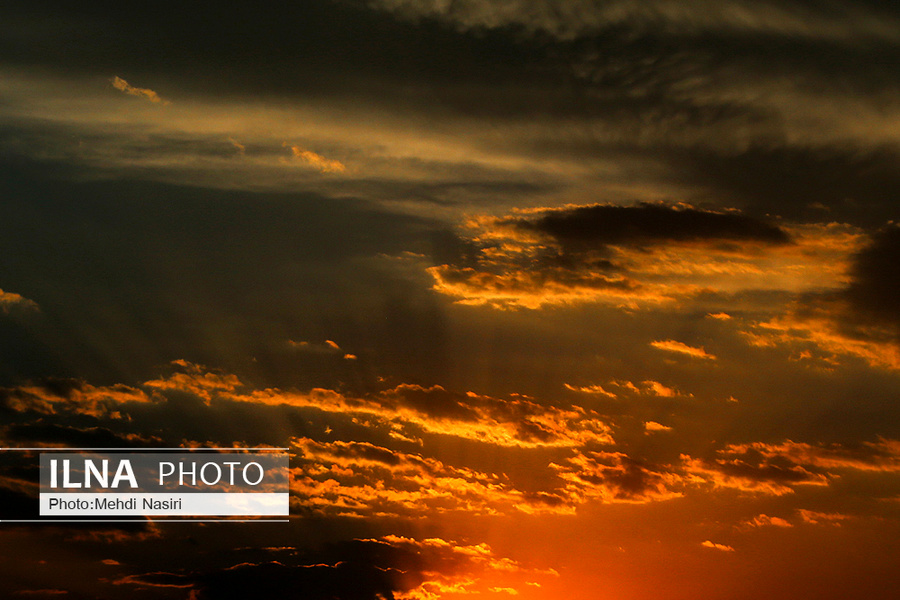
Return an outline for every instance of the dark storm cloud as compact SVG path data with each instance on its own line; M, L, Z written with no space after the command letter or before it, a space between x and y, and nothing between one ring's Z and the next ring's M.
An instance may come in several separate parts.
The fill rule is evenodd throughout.
M871 244L857 255L852 269L853 281L846 292L852 307L864 317L872 317L895 326L900 325L900 227L892 225L885 228L875 235Z
M522 229L536 231L550 235L564 247L596 248L612 244L636 245L672 242L750 242L781 244L789 242L789 236L778 227L738 213L723 213L645 203L637 206L592 205L549 211L533 219L515 219L499 224L511 224Z
M895 166L900 158L900 151L894 144L875 144L869 149L856 144L844 145L833 143L821 147L780 144L756 147L738 152L718 153L706 151L689 151L671 158L672 163L683 168L681 178L705 187L708 197L725 198L757 214L770 213L800 221L837 221L877 227L893 216L897 198L900 194L900 177Z

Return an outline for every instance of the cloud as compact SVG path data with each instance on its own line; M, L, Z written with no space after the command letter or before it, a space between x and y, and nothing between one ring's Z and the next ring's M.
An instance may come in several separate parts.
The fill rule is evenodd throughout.
M748 529L768 527L785 528L792 528L793 524L783 518L777 517L771 517L765 514L760 514L753 518L743 522L739 526L739 528Z
M524 502L523 495L498 476L463 468L454 468L435 459L396 451L366 442L319 442L306 438L295 438L290 444L298 449L292 472L291 490L295 498L293 508L303 514L362 516L407 516L418 517L454 511L461 511L484 515L513 510L516 504Z
M171 363L178 371L160 379L146 381L143 385L156 390L175 390L192 394L201 398L208 404L217 393L235 392L242 384L236 375L208 370L204 366L177 359Z
M532 231L551 236L566 250L583 251L613 245L645 245L657 243L716 241L755 242L767 244L785 244L790 242L790 236L780 228L737 212L719 212L697 209L688 205L673 205L644 203L633 206L621 206L606 204L564 207L530 214L527 218L508 217L497 222L500 227L515 227L525 231Z
M693 347L674 340L663 340L651 342L651 346L660 350L686 355L694 358L698 358L708 360L716 360L716 356L708 353L701 347Z
M808 297L798 302L785 313L767 321L757 322L742 332L751 345L759 347L784 347L793 351L794 360L807 362L831 370L847 362L847 358L859 360L876 369L900 370L900 347L894 326L887 327L860 319L859 314L840 297L832 294L827 296Z
M301 514L312 514L369 517L405 516L415 519L456 512L482 516L506 514L573 514L578 507L589 502L621 502L640 503L668 499L678 495L665 489L665 484L675 482L675 475L659 473L646 469L623 454L576 454L558 464L551 464L538 478L547 482L539 489L519 487L505 475L452 466L436 459L395 450L365 442L319 442L306 438L294 438L290 444L298 450L293 462L291 490L294 497L294 508ZM582 467L591 467L592 473L583 472ZM560 481L552 482L551 474L555 474Z
M812 290L796 299L784 312L769 319L751 323L741 331L751 345L759 347L782 347L791 351L791 359L831 371L855 359L877 369L900 370L900 314L896 309L900 294L896 283L900 252L900 228L892 224L870 237L849 232L845 248L852 251L844 262L834 283L842 284L827 290Z
M735 550L732 546L716 543L709 540L705 540L701 545L706 548L712 549L725 552L734 552Z
M18 294L10 292L6 292L0 289L0 312L7 313L15 309L23 309L29 311L38 311L39 309L38 304Z
M797 511L804 523L814 525L828 525L840 527L843 522L854 519L856 517L839 513L830 513L815 511L804 509L799 509Z
M626 380L611 380L607 385L619 389L618 394L608 391L600 385L596 384L577 387L569 384L564 384L565 388L571 391L588 394L599 395L614 399L634 395L653 396L667 398L674 398L680 396L692 398L693 394L683 392L673 387L667 386L658 381L648 380L636 384Z
M779 495L792 494L797 486L827 486L844 471L880 473L900 473L900 441L881 439L875 442L865 442L855 447L836 444L827 445L802 443L789 440L776 444L758 442L746 444L731 444L718 451L715 459L711 461L691 458L688 454L682 456L685 472L697 483L711 484L714 488L730 488L746 492Z
M341 349L339 345L331 340L327 340L323 343L310 342L306 341L298 341L288 340L287 343L288 347L296 351L305 352L316 354L327 354L336 355L340 353Z
M246 145L242 144L233 138L229 137L228 141L238 152L242 156L246 154Z
M314 389L307 393L269 389L238 393L234 391L239 382L228 377L225 384L221 383L221 376L197 372L189 376L177 375L170 379L152 381L147 384L160 389L179 390L197 394L206 401L212 398L212 391L219 400L252 404L314 409L321 412L370 419L373 425L392 427L394 432L422 433L455 437L502 447L536 448L541 447L574 447L590 442L605 444L612 443L611 429L595 411L578 406L567 408L542 405L524 397L496 398L471 392L463 394L451 392L440 386L425 387L411 384L401 384L371 397L349 397L333 390Z
M47 379L39 384L31 384L10 388L0 389L0 405L16 412L33 412L44 415L65 414L82 414L96 417L113 418L122 417L122 410L135 405L149 403L156 401L154 397L140 389L120 384L96 387L83 381L71 379Z
M772 225L734 211L711 212L684 205L645 204L625 206L601 205L521 210L504 217L480 216L466 221L465 249L454 259L427 269L436 282L432 288L463 303L506 308L529 308L586 303L602 303L631 310L674 307L693 298L714 293L733 295L751 290L775 290L793 292L842 287L850 258L863 236L851 227L824 225Z
M191 598L224 600L250 597L258 593L262 584L267 593L281 597L300 597L316 600L339 598L350 600L427 600L442 592L473 593L487 592L491 587L502 587L514 590L526 584L525 579L556 577L556 571L533 569L503 556L497 556L488 544L468 545L437 538L417 539L393 535L355 540L326 547L305 561L289 562L240 563L226 568L175 572L160 571L126 576L113 583L117 585L191 589Z
M664 425L654 421L645 421L644 424L645 433L649 434L651 433L672 431L672 427Z
M644 503L667 500L680 497L682 493L677 488L681 486L682 480L679 475L661 470L656 470L622 453L586 451L559 463L552 463L551 467L557 471L558 476L566 482L565 489L567 494L584 502L597 500L608 503Z
M900 441L881 438L874 442L863 442L856 447L836 444L826 445L817 445L795 442L788 440L779 444L754 443L748 444L737 444L728 446L724 452L728 454L758 455L768 460L785 459L794 463L830 470L851 470L896 473L900 473Z
M298 159L315 168L323 173L342 173L346 171L346 166L339 161L328 159L320 155L296 145L290 145L285 142L284 146L289 147L294 158Z
M596 394L612 398L617 398L616 394L613 393L606 390L601 386L597 384L577 387L567 383L563 385L567 390L583 393Z
M113 87L129 95L145 98L151 102L165 105L169 104L169 100L164 100L154 91L150 89L134 87L122 78L115 76L110 80Z
M900 226L893 224L879 231L873 238L872 242L856 255L851 273L853 280L846 290L846 295L853 310L864 316L880 320L900 328Z
M163 439L153 435L138 433L117 433L106 427L77 427L47 423L26 423L7 426L4 435L7 441L30 446L89 448L108 448L129 447L137 448L150 447L159 447L163 445ZM105 412L93 411L85 414L115 419L117 411Z
M666 386L661 383L656 381L649 380L641 383L643 384L641 385L654 395L661 397L670 398L679 395L679 392L673 388Z
M770 37L805 38L855 44L861 39L898 42L897 22L888 14L863 6L843 6L836 10L827 10L805 5L786 5L773 2L720 1L704 0L687 5L674 0L651 0L639 3L619 0L599 4L590 0L563 1L559 0L504 0L497 2L471 0L449 3L438 0L368 0L368 4L410 19L432 18L449 22L463 29L498 29L516 27L532 33L543 32L566 40L625 28L636 35L649 33L693 35L708 34L758 35Z
M236 375L181 360L171 362L172 372L162 377L146 381L138 387L119 385L96 387L79 380L48 379L40 383L0 389L0 405L17 413L34 412L44 415L79 414L102 418L123 418L143 404L158 403L171 396L188 395L213 408L235 404L250 407L280 406L327 415L339 422L365 422L371 427L408 439L419 439L423 434L452 437L506 448L573 448L588 444L613 444L612 428L596 411L576 405L558 406L541 404L526 396L513 394L508 398L498 398L471 392L463 393L451 392L440 386L427 387L411 384L403 384L364 396L346 395L337 391L317 388L304 392L274 388L254 388L243 383ZM342 353L327 345L339 357Z

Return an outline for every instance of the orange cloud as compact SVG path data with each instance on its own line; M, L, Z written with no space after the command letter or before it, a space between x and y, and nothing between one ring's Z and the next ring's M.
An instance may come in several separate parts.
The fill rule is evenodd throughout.
M294 438L290 444L297 449L297 457L293 463L291 488L298 511L335 515L358 516L424 516L429 514L457 511L483 515L517 511L530 512L567 512L536 497L530 497L514 487L502 476L447 465L435 459L397 451L365 442L319 442L306 438Z
M678 391L673 388L668 387L657 381L650 380L642 382L642 386L643 386L656 396L670 398L678 395Z
M330 160L312 151L306 150L299 146L295 145L289 145L286 141L283 145L290 148L293 157L302 161L323 173L342 173L346 171L346 166L342 163L336 160Z
M232 145L237 150L240 155L244 155L246 151L246 146L240 143L233 138L229 137L228 140Z
M900 472L900 441L880 439L875 442L867 442L855 447L836 445L816 445L794 442L790 440L777 444L762 443L732 444L718 451L715 460L706 461L683 455L684 470L695 483L708 483L717 488L731 488L747 492L780 495L793 493L795 487L803 485L826 486L843 470L894 473Z
M95 387L80 380L54 381L47 385L27 385L4 390L2 402L9 408L17 412L33 411L41 414L50 415L63 413L80 414L101 418L122 418L121 410L132 403L147 403L157 400L142 390L119 384L101 387Z
M607 503L645 503L681 497L682 493L673 489L681 485L682 479L678 474L655 470L619 452L603 452L585 451L557 464L551 463L551 467L557 471L557 475L564 481L566 494L580 503L591 501L601 501Z
M731 546L717 543L707 540L701 543L703 547L725 552L733 552L736 550Z
M520 587L531 585L541 586L532 579L560 576L554 569L534 569L505 557L498 557L488 544L465 545L439 538L420 540L388 534L378 539L362 540L367 542L382 544L416 554L428 567L424 581L414 588L394 594L397 600L437 600L447 595L461 594L472 595L504 593L518 596Z
M478 216L465 222L474 252L464 264L445 264L429 267L435 291L457 299L458 303L505 308L536 308L592 302L633 309L670 305L704 292L735 293L756 289L801 292L813 289L839 289L849 281L850 258L867 238L857 229L839 225L799 225L776 227L762 224L736 213L711 213L690 207L589 205L515 211L506 217ZM659 229L655 218L681 223L675 230ZM630 225L619 230L606 221L606 217ZM727 313L714 313L715 318L725 320Z
M567 383L563 385L568 390L577 392L603 395L612 398L616 398L616 394L606 391L601 385L593 385L576 387Z
M175 360L172 364L182 370L160 379L147 381L143 385L158 390L165 390L186 392L197 396L209 404L215 394L229 392L233 392L242 385L239 379L234 375L209 371L205 367L182 360Z
M251 597L258 593L260 582L264 581L270 596L283 597L307 596L312 589L316 598L393 598L397 600L436 600L447 595L466 594L516 593L525 586L539 584L533 580L560 576L554 569L537 569L498 554L487 544L464 544L439 538L416 539L393 534L371 539L356 539L325 551L333 557L317 562L314 555L301 563L284 556L283 561L244 562L215 570L192 570L185 568L175 572L158 571L128 575L112 582L116 585L134 586L139 589L154 588L188 589L191 600L205 600L224 596Z
M379 425L413 439L422 433L451 436L504 447L536 448L541 447L577 447L589 442L612 444L611 428L595 411L576 406L565 408L541 405L523 397L503 399L471 393L455 394L439 386L426 387L402 384L370 398L352 398L330 390L314 389L306 393L283 391L275 389L257 390L245 394L232 392L223 384L218 391L218 399L269 405L286 405L369 419L373 425ZM206 377L200 377L198 382L179 379L171 384L191 393L208 394ZM220 379L215 375L211 380L216 386Z
M11 309L18 308L34 311L40 310L37 303L18 294L10 292L6 292L0 289L0 312L9 313Z
M760 347L775 347L798 348L797 359L813 361L818 360L829 368L839 366L845 357L860 359L872 367L889 370L900 370L900 348L891 329L869 324L853 326L846 310L840 303L832 304L823 303L816 307L807 307L802 311L797 311L759 323L742 333L751 344Z
M853 519L855 517L838 513L826 513L803 509L797 511L804 523L815 525L830 525L840 527L842 522Z
M701 347L693 347L674 340L664 340L660 341L654 341L649 345L660 350L682 354L695 358L710 360L716 360L716 356L708 353Z
M767 527L792 528L793 524L786 520L778 517L771 517L765 514L761 514L751 519L743 522L738 528L758 528Z
M654 421L648 421L644 423L645 433L649 434L656 432L664 432L671 431L672 427L660 424Z
M709 484L715 489L733 489L749 493L780 496L794 493L794 487L801 485L828 486L829 478L824 474L810 470L801 465L791 464L783 465L755 455L741 456L726 450L719 453L720 457L713 461L705 461L682 454L682 459L688 480L695 484Z
M129 95L145 98L151 102L156 103L160 103L166 105L170 102L162 99L154 90L134 87L122 78L115 76L110 80L114 88L115 88Z

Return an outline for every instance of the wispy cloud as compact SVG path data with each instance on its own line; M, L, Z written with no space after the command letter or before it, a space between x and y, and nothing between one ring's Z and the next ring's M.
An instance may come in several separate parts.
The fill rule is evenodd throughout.
M346 171L346 166L339 161L326 158L314 152L305 149L297 145L290 145L285 141L284 146L290 148L293 157L313 167L323 173L342 173Z
M464 29L487 29L517 26L531 32L542 31L566 40L606 30L623 28L636 32L664 34L732 33L805 38L855 43L860 39L898 41L897 24L891 16L858 6L844 6L818 10L813 6L779 4L774 2L748 2L741 0L703 0L686 5L676 0L650 0L638 3L620 0L598 4L589 0L578 0L563 2L556 0L506 0L495 2L480 0L466 0L450 3L439 0L373 0L371 4L407 18L434 18L451 22Z
M734 552L735 550L732 546L713 542L709 540L705 540L701 545L706 548L726 552Z
M716 360L716 356L708 353L701 347L693 347L675 340L662 340L655 341L650 344L653 347L664 351L687 355L693 358L697 358L707 360Z
M778 517L774 517L764 514L760 514L750 519L742 522L738 527L740 529L749 529L770 527L783 528L792 528L794 525L788 520Z
M169 104L170 102L161 98L156 92L150 89L134 87L125 80L117 76L115 76L110 80L113 87L129 95L145 98L147 100L154 103L159 103L165 105Z

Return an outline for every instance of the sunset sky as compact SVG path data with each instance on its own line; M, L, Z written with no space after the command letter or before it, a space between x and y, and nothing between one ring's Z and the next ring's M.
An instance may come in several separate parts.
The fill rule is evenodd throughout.
M900 7L883 0L300 0L269 7L202 2L18 2L0 9L0 447L290 447L290 523L0 524L0 596L16 599L63 599L614 600L894 599L900 592L900 116ZM37 510L37 454L0 451L0 520L33 516Z

